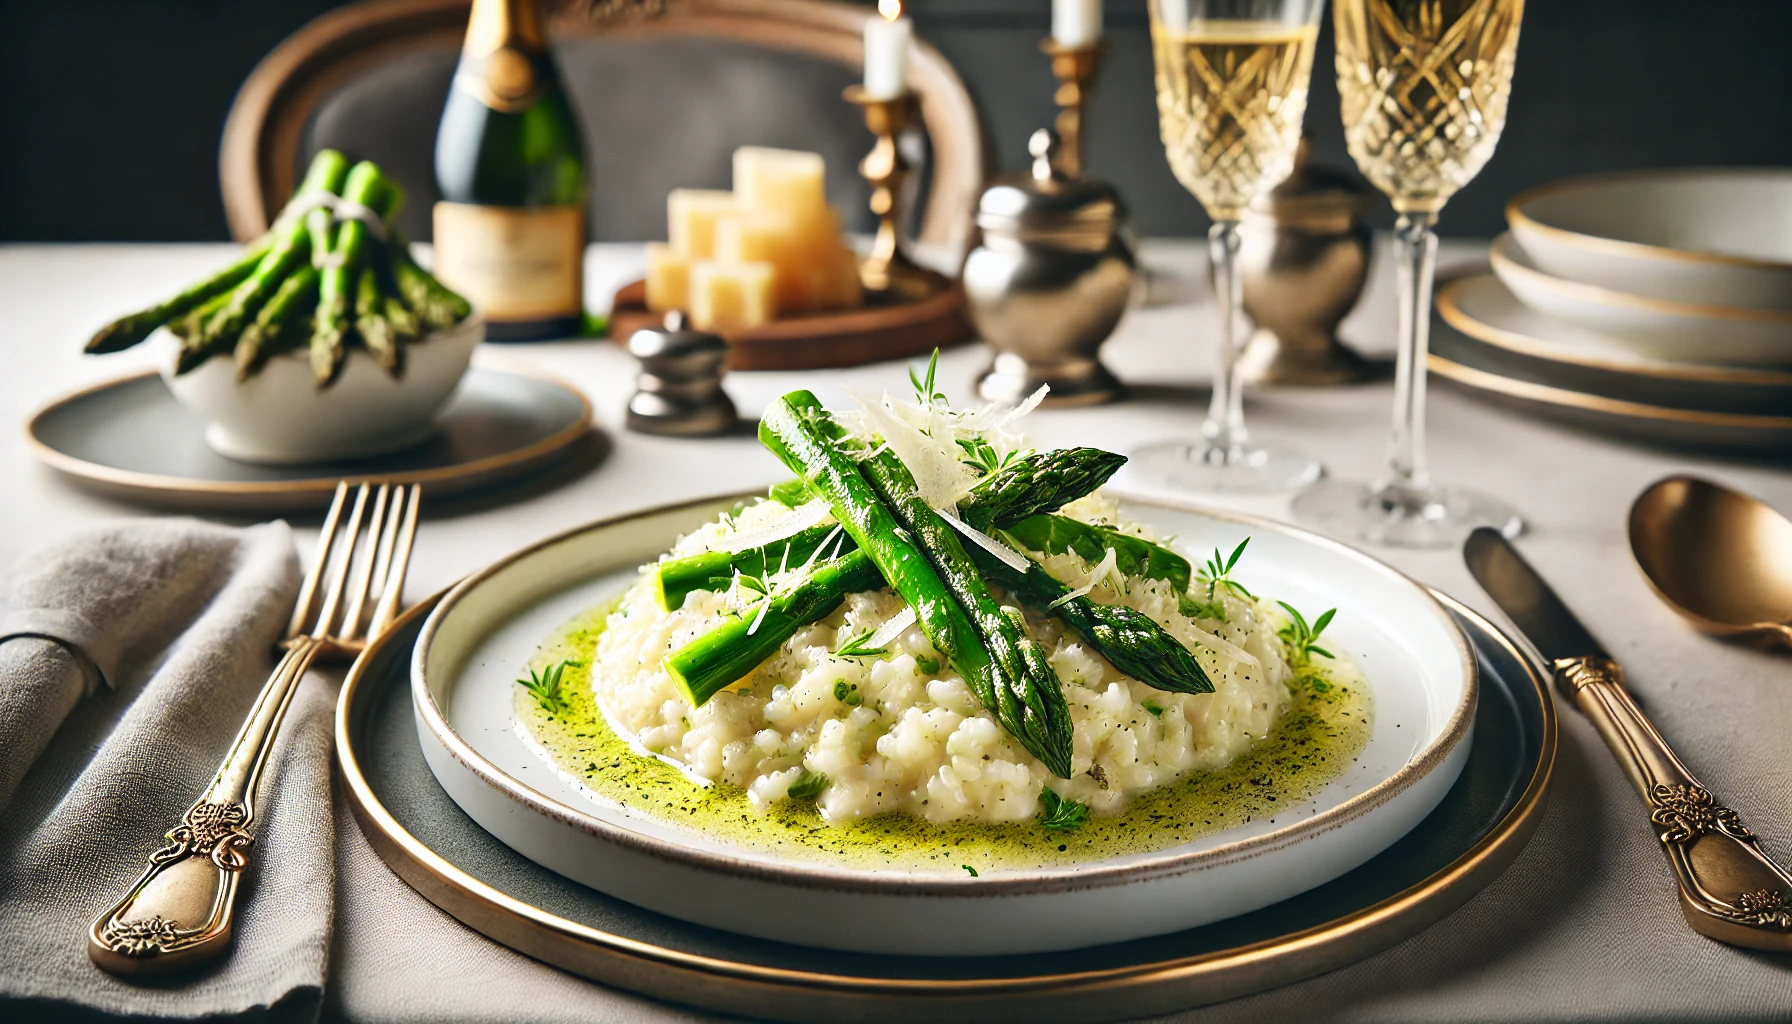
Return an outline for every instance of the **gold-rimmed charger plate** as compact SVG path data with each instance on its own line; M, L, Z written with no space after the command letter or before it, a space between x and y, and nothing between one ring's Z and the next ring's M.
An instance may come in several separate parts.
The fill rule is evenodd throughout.
M107 381L55 400L35 412L25 424L26 441L37 460L81 487L129 502L176 509L259 514L311 510L327 506L338 481L368 479L423 485L435 500L518 479L561 462L593 464L607 452L607 441L591 422L591 407L581 392L556 378L511 366L474 365L438 420L438 431L422 444L390 455L331 463L259 465L235 461L212 451L204 440L204 422L181 407L154 371Z
M1466 607L1439 595L1476 646L1484 688L1469 765L1434 813L1385 853L1336 881L1261 911L1180 934L1068 953L1009 957L934 959L839 953L745 938L664 918L585 888L526 860L471 822L436 784L418 744L409 691L409 653L434 599L413 610L359 659L342 688L336 721L338 759L351 806L370 843L401 878L458 920L501 943L589 979L663 999L751 1017L802 1020L1098 1020L1162 1013L1236 997L1320 974L1378 952L1444 917L1503 872L1527 842L1538 822L1555 760L1556 724L1546 682L1512 641Z

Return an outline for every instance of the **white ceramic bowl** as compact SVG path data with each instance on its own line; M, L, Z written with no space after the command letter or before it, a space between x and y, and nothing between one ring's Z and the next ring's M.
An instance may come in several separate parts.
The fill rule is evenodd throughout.
M1183 930L1285 900L1349 871L1392 844L1436 807L1467 761L1478 690L1474 658L1460 629L1428 591L1363 553L1284 524L1154 502L1127 502L1124 513L1202 550L1252 537L1242 582L1305 608L1341 607L1326 646L1347 652L1367 674L1374 692L1373 733L1354 764L1309 801L1292 802L1273 816L1157 852L1047 869L985 871L983 877L839 867L808 859L749 852L649 813L606 802L547 762L513 717L515 679L539 644L560 624L636 581L637 567L734 502L731 497L642 512L577 528L512 555L457 585L430 615L413 655L413 701L424 756L446 791L477 823L532 861L616 897L683 920L785 942L878 953L929 955L1015 954L1096 945Z
M1670 301L1792 311L1792 170L1681 170L1594 176L1545 185L1518 195L1506 208L1510 228L1539 270L1562 279Z
M1729 365L1767 365L1792 363L1792 310L1770 310L1684 303L1623 292L1553 276L1540 269L1510 233L1500 235L1493 243L1491 262L1496 275L1519 300L1536 311L1599 331L1629 345L1636 353L1677 362Z
M303 348L272 357L258 374L238 383L230 356L216 356L184 375L173 374L173 348L178 342L164 332L169 353L162 375L180 404L210 423L204 436L212 449L230 458L252 463L285 464L338 460L384 454L415 445L431 435L436 417L451 397L485 331L484 320L476 316L406 347L403 376L392 379L363 348L350 348L341 377L328 388L318 389Z

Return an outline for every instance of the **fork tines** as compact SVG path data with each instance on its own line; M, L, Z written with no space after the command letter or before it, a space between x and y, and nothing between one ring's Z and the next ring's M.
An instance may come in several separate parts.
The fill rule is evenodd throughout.
M346 480L337 486L288 631L288 640L306 635L346 646L358 646L382 633L398 613L418 516L420 486L364 482L353 489L353 503L349 506L350 485Z

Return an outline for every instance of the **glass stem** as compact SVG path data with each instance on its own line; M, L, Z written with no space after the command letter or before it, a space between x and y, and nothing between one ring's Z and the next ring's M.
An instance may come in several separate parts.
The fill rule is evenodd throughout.
M1212 270L1220 317L1219 355L1214 376L1209 410L1201 432L1207 446L1206 461L1215 462L1229 461L1248 440L1242 413L1242 391L1238 375L1235 318L1242 301L1241 280L1237 271L1237 259L1241 245L1238 220L1220 220L1213 224L1209 233Z
M1426 462L1425 431L1426 381L1429 327L1438 238L1432 229L1436 217L1429 213L1408 213L1399 215L1394 231L1398 316L1398 342L1395 386L1396 394L1389 459L1390 475L1384 485L1411 493L1428 491L1431 486Z

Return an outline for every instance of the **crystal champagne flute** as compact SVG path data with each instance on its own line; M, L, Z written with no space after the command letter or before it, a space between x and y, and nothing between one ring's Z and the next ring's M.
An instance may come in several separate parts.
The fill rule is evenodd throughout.
M1489 525L1512 537L1522 529L1522 519L1506 502L1472 491L1432 483L1425 453L1426 364L1437 238L1433 228L1442 207L1491 158L1505 123L1524 0L1334 0L1338 76L1347 146L1359 169L1390 198L1397 215L1394 237L1398 304L1396 396L1388 472L1373 484L1327 481L1299 495L1293 505L1296 516L1357 540L1406 547L1453 547L1477 526Z
M1134 472L1177 489L1242 493L1286 491L1318 478L1321 465L1298 451L1253 444L1243 424L1235 318L1241 302L1237 264L1240 216L1252 201L1277 186L1293 170L1306 104L1322 0L1149 0L1161 135L1172 171L1211 216L1210 250L1220 317L1218 366L1201 440L1162 442L1134 453Z

